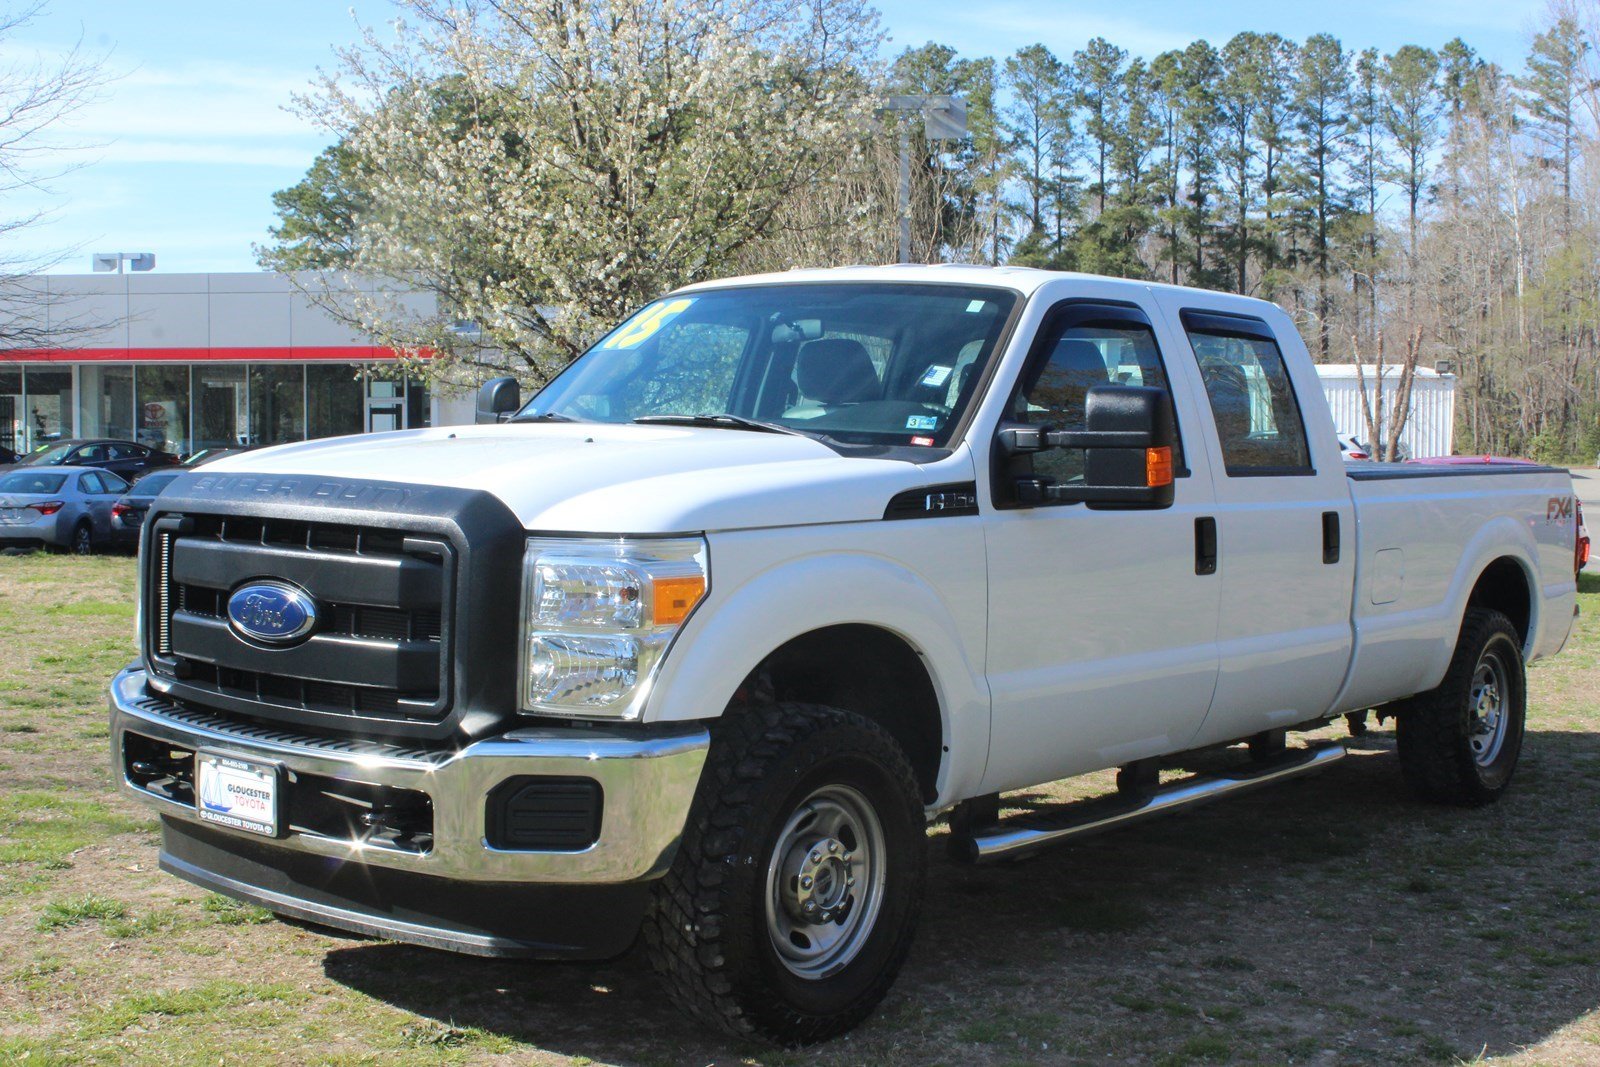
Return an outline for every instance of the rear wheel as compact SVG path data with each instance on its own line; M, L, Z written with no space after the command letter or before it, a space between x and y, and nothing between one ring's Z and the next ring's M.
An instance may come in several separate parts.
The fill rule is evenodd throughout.
M1493 802L1508 788L1518 760L1524 732L1526 705L1525 673L1519 634L1509 619L1499 612L1471 608L1466 616L1452 661L1443 681L1434 690L1412 698L1397 710L1397 740L1403 772L1413 789L1428 800L1471 806Z
M86 556L93 554L94 548L92 529L88 522L83 522L74 528L69 548L70 552L75 555Z
M791 1046L827 1039L854 1027L868 1015L889 989L908 951L921 904L926 848L925 821L915 777L898 743L877 724L846 711L786 702L732 711L721 723L674 866L658 885L644 927L650 956L675 1001L701 1019L736 1034L756 1034Z

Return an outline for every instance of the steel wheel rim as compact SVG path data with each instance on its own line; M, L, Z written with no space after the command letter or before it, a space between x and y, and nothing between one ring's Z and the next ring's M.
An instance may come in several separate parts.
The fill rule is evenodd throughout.
M1495 651L1486 651L1475 669L1469 694L1469 744L1476 764L1484 768L1493 764L1503 748L1509 725L1510 676L1501 655Z
M796 807L778 836L768 863L765 899L767 932L780 962L795 976L812 980L825 978L848 965L859 953L873 931L882 906L886 880L886 842L880 818L863 794L848 786L834 784L818 788Z

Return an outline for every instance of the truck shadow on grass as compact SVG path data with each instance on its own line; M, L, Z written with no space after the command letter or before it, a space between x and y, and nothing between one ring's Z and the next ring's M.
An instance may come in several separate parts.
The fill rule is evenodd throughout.
M1600 1006L1600 807L1592 785L1600 768L1600 734L1537 730L1528 735L1518 788L1501 804L1473 812L1420 805L1402 787L1390 731L1352 740L1351 758L1317 776L1040 855L1023 863L973 869L945 859L941 833L931 836L929 891L916 949L880 1013L849 1038L805 1052L808 1064L1042 1062L1106 1057L1171 1063L1231 1061L1447 1062L1536 1044ZM721 1038L680 1017L666 1001L640 951L601 965L490 962L391 944L357 944L329 951L324 968L331 979L426 1019L438 1041L520 1046L617 1063L791 1063L801 1057Z

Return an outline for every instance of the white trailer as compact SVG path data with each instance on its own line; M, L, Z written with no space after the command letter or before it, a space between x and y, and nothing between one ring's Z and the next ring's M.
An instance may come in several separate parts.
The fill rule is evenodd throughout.
M1453 432L1457 375L1417 367L1409 405L1410 413L1399 440L1411 457L1447 456L1453 453ZM1362 384L1355 364L1317 364L1317 368L1338 434L1353 436L1365 443L1372 443L1362 415ZM1379 433L1383 433L1395 404L1400 378L1400 366L1392 364L1385 367L1382 379L1382 416ZM1379 396L1376 368L1363 365L1362 370L1375 421L1379 419Z

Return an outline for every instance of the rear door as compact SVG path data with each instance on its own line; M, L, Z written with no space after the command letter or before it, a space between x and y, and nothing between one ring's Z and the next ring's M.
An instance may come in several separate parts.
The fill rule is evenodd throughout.
M108 461L103 464L103 469L109 470L124 478L130 478L146 468L149 464L149 452L141 446L118 444L106 445Z
M987 670L993 699L992 737L985 791L1025 786L1184 748L1200 726L1210 703L1217 670L1216 624L1221 581L1197 561L1197 528L1214 514L1194 387L1186 378L1167 374L1172 361L1161 345L1150 308L1127 302L1128 286L1117 286L1117 299L1060 301L1046 314L1018 380L1008 390L1004 419L1066 429L1084 429L1085 393L1095 385L1124 384L1170 388L1172 379L1181 453L1175 456L1175 504L1164 510L1090 509L1082 503L1021 505L1007 488L1014 460L997 459L991 471L985 530L989 575L989 648ZM1082 450L1056 450L1031 457L1032 474L1065 483L1083 478Z
M1204 437L1215 487L1221 600L1218 636L1220 667L1215 697L1195 745L1226 741L1316 718L1330 707L1346 675L1352 647L1350 612L1354 570L1353 507L1320 385L1308 354L1286 315L1257 305L1206 304L1199 295L1172 290L1159 296L1169 321L1182 335L1200 377L1206 412L1215 432Z

